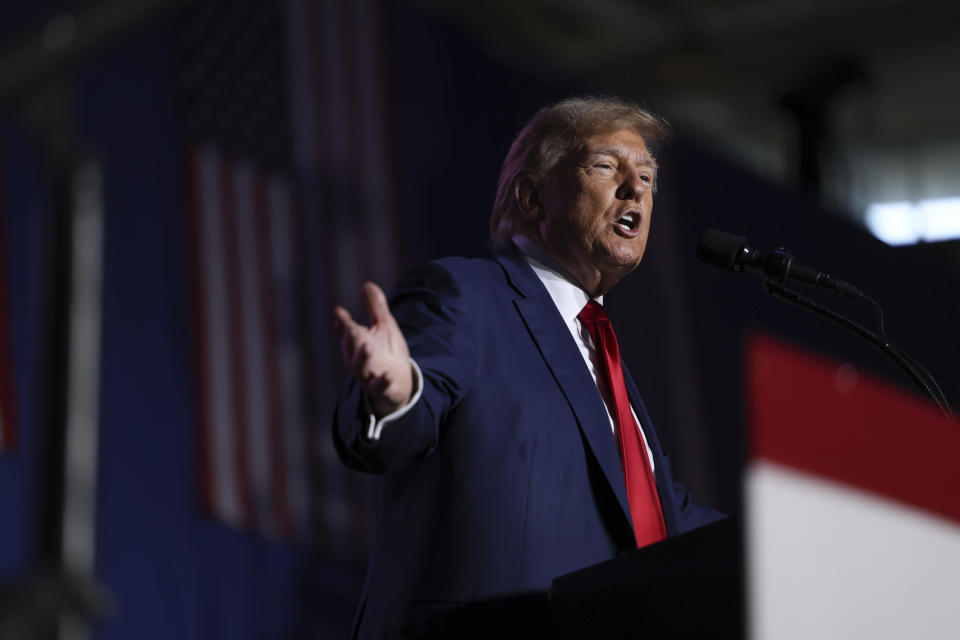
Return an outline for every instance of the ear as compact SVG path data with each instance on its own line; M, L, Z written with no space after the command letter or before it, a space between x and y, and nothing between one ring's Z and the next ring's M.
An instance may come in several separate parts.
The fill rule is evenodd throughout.
M542 209L538 200L533 179L530 174L525 173L518 176L514 183L514 193L515 199L522 213L526 216L538 216L542 214Z

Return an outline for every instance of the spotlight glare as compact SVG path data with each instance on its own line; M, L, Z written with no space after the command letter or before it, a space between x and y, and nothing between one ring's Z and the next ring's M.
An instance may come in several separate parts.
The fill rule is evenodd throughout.
M948 240L960 238L960 197L925 200L920 202L917 207L924 223L924 240L931 242Z
M870 205L867 209L865 219L868 228L874 236L889 245L894 246L913 244L920 240L920 226L917 217L917 209L911 202L898 202L878 203Z

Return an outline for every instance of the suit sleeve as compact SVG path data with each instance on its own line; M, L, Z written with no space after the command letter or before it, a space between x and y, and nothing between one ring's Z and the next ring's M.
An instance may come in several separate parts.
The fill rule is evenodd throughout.
M708 506L694 501L693 496L682 483L673 479L668 456L664 455L663 460L665 467L665 475L668 480L668 489L671 493L672 503L676 508L677 525L678 529L675 533L682 533L708 524L727 517L727 515Z
M473 384L476 365L476 340L468 303L459 284L445 268L435 263L419 268L401 280L391 296L391 309L407 341L411 356L420 367L423 377L422 396L405 415L385 429L378 440L367 439L369 416L364 406L361 385L351 377L342 393L335 411L333 429L334 443L339 456L351 468L372 473L382 472L408 461L428 456L437 446L445 420Z

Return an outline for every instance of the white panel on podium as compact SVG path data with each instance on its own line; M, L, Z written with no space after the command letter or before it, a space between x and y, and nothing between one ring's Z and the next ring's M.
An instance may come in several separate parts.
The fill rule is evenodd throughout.
M870 638L874 640L913 638L957 638L960 634L960 524L841 484L770 463L757 463L748 472L746 486L749 515L746 524L751 639L758 640L786 640Z

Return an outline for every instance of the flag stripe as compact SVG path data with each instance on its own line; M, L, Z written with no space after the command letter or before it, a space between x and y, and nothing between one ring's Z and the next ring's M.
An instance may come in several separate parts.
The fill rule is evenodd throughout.
M277 183L271 192L271 238L273 242L274 274L276 281L284 283L287 288L274 302L279 311L279 335L286 336L286 340L278 342L275 354L284 397L284 437L283 447L288 464L286 470L288 484L291 488L290 501L297 527L302 531L309 531L309 497L306 490L309 482L306 472L306 457L311 448L307 446L306 427L303 410L303 364L300 346L302 342L289 339L303 337L303 332L296 322L297 316L294 302L298 297L294 287L299 284L295 275L299 261L296 251L299 246L293 224L295 213L287 186Z
M245 420L241 423L248 429L245 438L250 474L250 485L256 521L265 533L270 534L276 532L269 491L271 472L269 429L265 380L265 361L263 337L262 308L260 298L260 256L256 235L255 207L259 205L259 200L255 197L261 182L247 164L236 166L234 173L236 223L235 228L239 262L237 272L240 279L239 297L241 338L243 345L242 356L243 393L239 394L245 401Z
M201 153L201 189L203 196L203 205L199 211L202 229L204 296L206 303L202 349L206 350L206 370L204 374L208 387L209 410L205 418L205 426L209 434L210 447L208 465L213 481L211 496L211 508L230 524L241 524L244 518L238 489L234 476L234 466L225 452L234 452L234 416L232 379L230 375L230 337L227 329L229 308L225 252L223 244L224 230L220 158L212 149L204 149Z
M207 480L206 501L208 508L229 523L238 524L243 520L230 461L218 453L233 450L233 408L231 402L231 379L229 373L229 351L228 336L224 329L227 323L228 308L224 253L221 241L223 227L220 182L220 161L218 155L210 149L196 151L199 205L195 213L197 223L199 256L201 267L198 303L201 313L199 351L203 368L201 375L201 404L204 409L202 420L205 446L204 476Z
M233 163L228 161L223 163L219 178L222 201L222 230L221 237L224 248L228 316L224 327L228 336L229 351L227 357L230 392L228 400L232 405L233 421L228 426L232 431L234 475L241 511L241 526L256 527L251 480L251 468L249 450L249 416L246 411L243 367L246 360L246 351L243 339L242 324L244 320L242 305L242 287L236 211L238 202Z
M260 290L260 314L265 320L261 325L261 340L268 346L264 364L264 387L269 408L269 444L272 515L278 535L286 537L294 533L289 501L289 484L286 478L287 471L286 454L284 447L284 436L286 416L276 358L278 332L276 308L278 303L273 268L275 259L269 220L280 214L269 195L275 191L274 181L258 180L256 189L257 239L258 263ZM284 249L281 245L276 251L282 254Z

